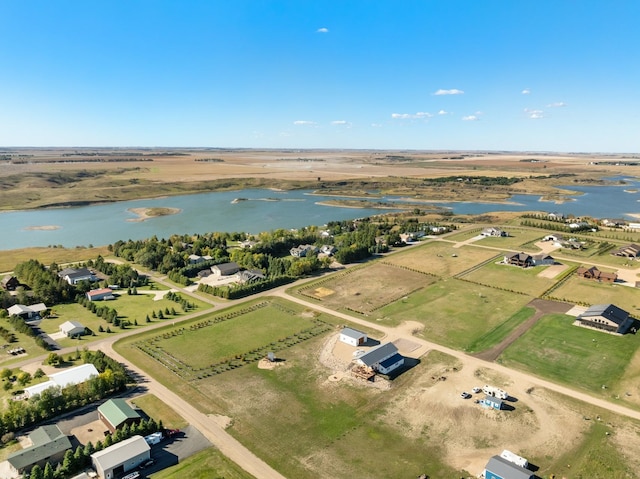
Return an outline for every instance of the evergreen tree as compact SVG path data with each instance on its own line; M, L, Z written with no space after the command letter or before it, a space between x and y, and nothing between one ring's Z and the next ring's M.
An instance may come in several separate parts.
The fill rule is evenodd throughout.
M47 462L45 465L43 473L43 479L54 479L54 469L51 463Z
M29 479L43 479L43 472L42 468L38 465L36 464L31 470L29 477Z

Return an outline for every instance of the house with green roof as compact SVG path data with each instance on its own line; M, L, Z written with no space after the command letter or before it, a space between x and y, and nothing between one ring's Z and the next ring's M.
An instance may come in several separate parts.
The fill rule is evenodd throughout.
M130 424L139 422L142 418L138 412L137 412L123 399L110 399L98 407L98 412L99 418L107 427L111 433L125 424Z
M66 451L72 448L72 446L68 436L62 433L60 429L55 425L47 425L36 429L28 435L32 445L9 455L7 459L10 465L18 474L27 473L36 465L44 467L47 461L55 467L62 460Z

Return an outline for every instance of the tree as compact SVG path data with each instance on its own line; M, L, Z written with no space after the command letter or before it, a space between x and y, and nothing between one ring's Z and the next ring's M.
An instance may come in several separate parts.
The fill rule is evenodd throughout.
M162 310L159 310L158 313L158 318L161 319L165 319L164 316L164 314Z
M52 352L47 357L44 363L44 364L53 366L57 366L61 364L63 362L61 357L57 354Z
M50 462L46 462L43 474L43 479L54 479L54 471L53 467Z
M7 368L3 368L0 372L0 378L3 380L9 379L12 375L13 374L11 369Z
M33 379L38 379L44 376L44 373L42 369L40 368L38 368L34 373L33 377L35 378Z
M31 470L29 477L29 479L43 479L43 472L42 468L38 465L36 464Z
M30 373L26 372L22 372L18 374L17 379L18 383L22 386L24 386L31 381L32 378Z

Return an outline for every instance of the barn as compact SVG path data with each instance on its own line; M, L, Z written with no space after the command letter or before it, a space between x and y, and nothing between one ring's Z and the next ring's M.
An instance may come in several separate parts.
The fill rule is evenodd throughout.
M86 296L90 301L109 300L114 299L113 291L109 288L102 288L100 289L93 290L86 292Z
M106 425L110 432L113 432L125 424L130 424L135 422L139 422L142 418L124 399L118 398L109 400L98 407L98 415L100 420Z
M489 461L485 467L485 471L484 475L485 479L534 479L534 474L533 472L510 461L502 457L496 455L496 456L491 457Z
M112 479L116 477L120 477L127 472L132 470L150 459L150 447L142 436L136 435L128 439L115 444L91 455L92 463L97 473L104 479Z
M578 316L577 320L580 325L592 328L620 334L626 334L634 323L634 319L630 316L628 312L612 304L604 304L602 305L594 305L590 307L583 313Z
M339 340L344 343L348 344L355 347L362 345L366 343L368 338L366 333L350 328L344 327L340 333Z

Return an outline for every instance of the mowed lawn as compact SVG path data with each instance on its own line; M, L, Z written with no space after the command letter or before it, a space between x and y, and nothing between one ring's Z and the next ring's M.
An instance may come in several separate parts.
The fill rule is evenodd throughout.
M434 277L377 261L365 266L347 270L307 286L299 291L305 298L310 298L320 301L324 306L337 310L350 310L366 314L407 295L411 292L429 285L436 281Z
M537 230L521 229L510 227L503 228L510 236L502 237L486 237L478 241L477 244L484 246L488 246L515 250L524 247L524 245L535 240L542 239L546 233L542 230ZM531 252L530 247L529 250Z
M546 266L541 266L526 268L521 268L516 266L499 263L498 264L491 262L463 276L463 279L494 287L506 289L536 296L540 295L554 284L555 280L548 278L537 276L547 268Z
M464 271L495 256L497 252L488 249L465 246L454 248L452 243L441 241L434 241L411 249L390 255L384 260L387 262L443 277L451 277Z
M389 305L379 310L369 319L380 324L395 326L407 320L416 321L423 324L424 328L420 335L426 339L458 349L466 350L479 339L509 319L530 301L532 297L500 290L455 279L450 279L441 281L410 295L406 298ZM513 322L513 327L518 326Z
M225 457L221 452L214 448L210 448L199 452L194 455L180 461L180 463L148 476L154 479L254 479L254 476L246 472L238 465Z
M621 378L640 343L640 337L632 335L617 336L572 325L576 318L566 315L554 314L543 317L526 333L504 351L500 358L502 362L506 366L524 370L533 374L608 397L610 393L601 387L613 388Z
M203 368L212 364L264 346L314 326L313 321L299 313L292 313L270 305L247 313L235 318L195 330L186 330L181 334L160 341L159 346L167 353L183 363L195 368Z
M591 305L600 304L607 304L611 303L627 311L634 316L638 317L640 313L640 293L637 288L609 283L603 283L578 277L577 275L573 275L557 289L553 291L552 295L557 298L570 302L587 304Z
M172 318L177 318L185 314L180 304L166 299L155 301L154 296L148 294L128 295L123 291L115 300L95 303L99 306L104 306L117 310L119 320L125 319L132 323L126 328L141 328L147 325L145 316L149 315L152 324L162 320L152 318L153 313L162 310L165 315L165 321ZM43 320L40 324L40 328L48 334L58 333L61 324L67 321L77 321L94 332L96 336L84 336L80 340L65 338L56 341L62 347L66 347L85 344L109 333L99 331L100 325L105 330L109 327L113 334L123 330L114 326L96 315L78 303L69 303L52 306L54 317ZM186 298L196 307L188 312L194 312L205 303L190 298ZM176 315L166 315L164 310L174 308Z

